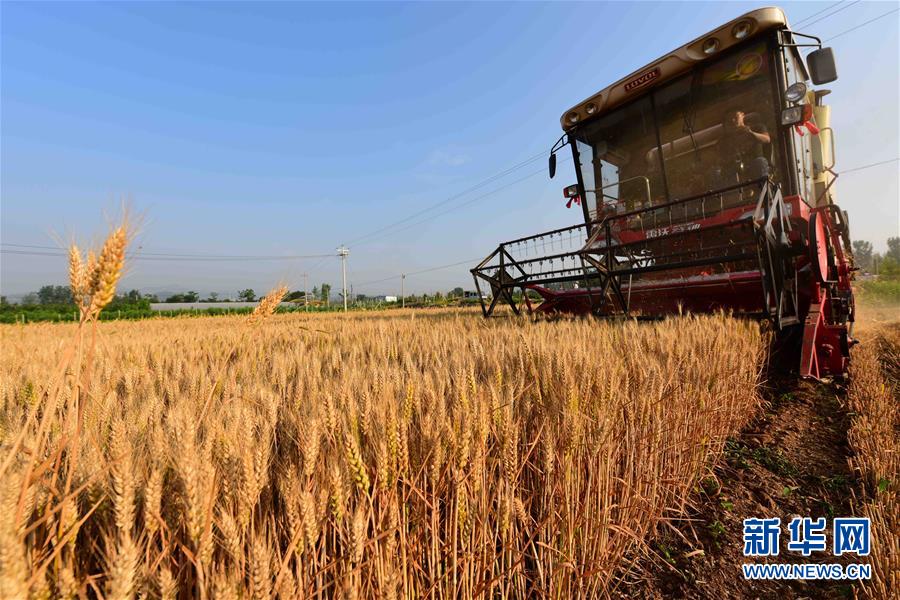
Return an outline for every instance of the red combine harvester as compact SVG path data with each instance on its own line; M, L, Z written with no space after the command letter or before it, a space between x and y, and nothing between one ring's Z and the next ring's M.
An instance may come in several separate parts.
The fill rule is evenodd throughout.
M838 79L832 52L815 37L791 31L781 8L763 8L743 15L624 78L565 112L561 120L564 133L550 151L549 172L554 177L558 155L568 144L578 182L564 189L569 207L580 207L584 218L578 224L503 243L471 271L481 299L482 283L490 287L490 301L482 300L483 314L490 317L499 302L507 303L514 312L566 313L653 318L684 312L702 313L724 310L771 321L784 347L799 347L799 375L818 379L844 376L848 365L854 315L851 275L853 268L846 214L834 203L834 140L829 107L822 101L830 90L808 88L807 81L819 86ZM803 61L799 48L814 48Z

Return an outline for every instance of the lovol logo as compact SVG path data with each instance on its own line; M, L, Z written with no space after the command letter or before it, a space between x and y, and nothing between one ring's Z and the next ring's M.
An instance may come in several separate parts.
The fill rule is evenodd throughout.
M659 68L654 68L654 69L628 82L624 86L624 91L629 92L635 89L643 86L651 82L659 77L661 73Z

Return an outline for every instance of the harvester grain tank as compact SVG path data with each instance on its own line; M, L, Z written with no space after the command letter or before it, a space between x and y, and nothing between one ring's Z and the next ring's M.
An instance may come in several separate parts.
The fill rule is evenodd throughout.
M738 17L623 78L562 113L563 135L550 150L550 178L557 173L557 156L571 155L576 182L563 188L568 206L582 211L578 224L502 243L471 271L480 294L485 283L491 290L490 300L482 300L483 314L490 317L498 303L508 304L514 312L568 313L655 318L680 312L704 313L722 310L771 321L783 343L797 342L796 364L803 377L820 378L845 375L853 341L854 300L850 281L853 267L846 213L835 204L835 137L825 99L831 90L817 88L838 79L833 53L816 37L792 30L781 8L761 8ZM800 49L811 50L804 59Z

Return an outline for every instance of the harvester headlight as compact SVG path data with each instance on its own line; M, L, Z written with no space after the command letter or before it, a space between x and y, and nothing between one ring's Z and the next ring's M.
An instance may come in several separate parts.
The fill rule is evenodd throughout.
M750 33L752 29L752 25L749 21L743 20L745 21L741 21L734 26L732 30L732 35L738 40L746 38Z
M786 89L784 94L786 99L791 102L797 102L801 100L806 96L807 90L806 84L802 82L796 82Z
M716 52L719 47L719 43L718 39L714 38L709 38L704 41L702 46L702 50L705 54L710 55Z
M794 106L783 110L781 114L781 125L786 126L793 125L801 122L803 118L803 105L799 106Z
M577 112L573 111L566 116L567 120L570 124L574 124L578 122L579 118L579 114Z
M596 104L592 103L588 103L585 107L585 111L590 115L595 113L597 109L597 108Z

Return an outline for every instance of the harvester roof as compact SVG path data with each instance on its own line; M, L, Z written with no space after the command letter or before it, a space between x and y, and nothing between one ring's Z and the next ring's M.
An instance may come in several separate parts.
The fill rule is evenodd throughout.
M787 26L787 21L783 11L776 7L766 7L749 12L705 34L630 74L564 112L561 118L562 129L569 130L584 121L606 113L654 86L684 73L700 62L716 57L726 50L771 29Z

